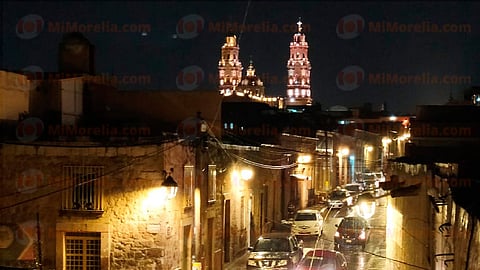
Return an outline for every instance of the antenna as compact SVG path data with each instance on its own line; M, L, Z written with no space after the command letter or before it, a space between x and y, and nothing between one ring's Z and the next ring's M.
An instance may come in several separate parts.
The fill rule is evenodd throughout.
M251 2L251 0L249 0L247 3L247 7L246 7L243 19L242 26L240 30L240 32L238 40L238 44L240 44L241 36L242 38L243 30L245 29L245 25L248 14L248 10Z

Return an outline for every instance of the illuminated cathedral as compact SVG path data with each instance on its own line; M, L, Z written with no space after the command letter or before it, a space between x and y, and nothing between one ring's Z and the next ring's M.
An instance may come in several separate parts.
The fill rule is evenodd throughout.
M287 83L287 95L285 99L285 104L287 107L292 106L308 106L312 105L311 91L310 86L310 75L311 65L308 56L308 43L306 40L305 35L302 31L302 23L299 19L298 24L298 32L294 34L292 43L290 41L290 57L287 63L288 76Z
M290 57L287 63L287 75L288 73L286 97L269 97L265 96L265 88L263 82L256 74L252 59L251 59L245 76L242 75L243 67L238 55L240 50L236 35L232 34L227 34L225 43L221 49L221 58L218 65L219 77L219 90L220 94L226 97L244 97L254 101L258 101L267 103L271 106L282 108L287 107L308 106L312 105L310 85L310 75L311 65L308 56L308 42L306 42L305 35L302 31L302 23L299 19L298 24L298 32L294 34L292 43L290 41Z
M234 94L238 94L237 87L241 80L243 67L241 62L239 58L239 46L237 42L237 37L233 34L228 34L226 38L226 42L221 49L221 58L218 65L219 75L219 86L220 94L225 96L229 96Z

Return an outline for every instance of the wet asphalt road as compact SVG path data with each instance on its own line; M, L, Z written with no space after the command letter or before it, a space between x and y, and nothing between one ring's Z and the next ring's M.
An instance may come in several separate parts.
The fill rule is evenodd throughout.
M375 213L372 217L368 219L371 227L371 232L369 240L364 251L362 251L361 246L344 247L341 251L345 256L347 260L349 270L377 270L394 269L390 261L385 258L386 252L386 198L377 200L375 209ZM311 248L315 248L334 249L333 240L336 229L335 224L339 224L342 218L349 214L354 213L344 208L337 210L328 210L320 205L312 208L322 209L324 216L324 222L323 235L320 237L301 238L304 242L304 249L305 251ZM246 263L246 256L238 259L224 269L239 270L244 270Z

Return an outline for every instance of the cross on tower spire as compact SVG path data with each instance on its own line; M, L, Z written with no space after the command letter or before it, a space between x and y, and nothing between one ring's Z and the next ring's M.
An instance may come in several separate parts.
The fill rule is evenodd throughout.
M298 27L298 31L300 34L302 30L302 26L301 17L299 17L299 21L297 23Z

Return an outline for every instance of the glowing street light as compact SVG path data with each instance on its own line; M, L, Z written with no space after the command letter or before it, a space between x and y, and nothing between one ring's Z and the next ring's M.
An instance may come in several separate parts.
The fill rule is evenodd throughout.
M240 172L241 179L246 181L250 180L253 176L253 171L250 169L242 169Z
M359 202L355 207L356 209L356 213L360 216L366 219L368 219L372 217L375 213L376 202L374 201L361 201L363 202Z
M162 188L166 189L167 198L170 199L174 198L176 195L178 189L178 185L171 175L172 172L173 174L173 168L171 168L170 171L167 177L167 173L165 170L163 171L165 176L166 176L163 182L162 183Z
M310 155L300 155L297 160L297 162L301 164L310 163L312 159L312 156Z
M349 153L349 148L341 148L339 151L339 155L340 157L345 156L347 156Z

